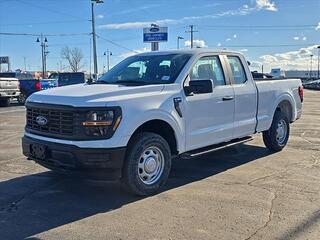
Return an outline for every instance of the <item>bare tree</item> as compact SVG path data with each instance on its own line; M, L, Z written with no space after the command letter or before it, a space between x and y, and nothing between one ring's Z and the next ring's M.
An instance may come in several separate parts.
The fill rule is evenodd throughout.
M80 48L74 47L75 48L70 48L67 46L65 46L61 51L61 56L62 58L67 60L69 64L72 71L75 72L79 71L83 66L81 62L83 58L83 54Z

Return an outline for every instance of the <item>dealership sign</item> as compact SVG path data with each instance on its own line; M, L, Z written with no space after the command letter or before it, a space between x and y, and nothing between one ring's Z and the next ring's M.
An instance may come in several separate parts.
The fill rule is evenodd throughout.
M1 57L0 55L0 64L9 64L9 57L7 56L3 56Z
M152 26L153 27L144 28L143 31L143 41L147 43L150 42L164 42L168 41L168 27L164 27Z

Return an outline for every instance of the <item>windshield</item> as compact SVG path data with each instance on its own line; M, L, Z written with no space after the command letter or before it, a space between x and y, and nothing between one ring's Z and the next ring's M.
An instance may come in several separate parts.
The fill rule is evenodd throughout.
M100 78L97 83L119 84L132 85L159 84L173 83L175 81L182 69L190 58L192 56L189 54L169 54L167 55L134 56L130 57L121 62Z
M8 73L0 73L0 77L5 78L15 78L16 76L16 74L11 72L6 72Z

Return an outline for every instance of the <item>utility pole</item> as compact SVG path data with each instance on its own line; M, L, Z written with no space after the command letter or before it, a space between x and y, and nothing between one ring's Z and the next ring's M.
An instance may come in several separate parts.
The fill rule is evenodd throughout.
M24 70L27 71L26 66L26 57L25 56L23 57L24 61Z
M106 56L107 71L108 73L110 69L110 56L112 56L112 53L108 48L106 52L104 52L104 56Z
M310 78L312 81L312 68L313 58L313 54L310 55L311 60L310 71Z
M318 51L318 71L317 78L320 79L320 64L319 66L320 58L320 45L317 47Z
M42 68L42 78L45 78L46 70L46 57L49 52L47 50L46 52L47 43L48 41L46 37L43 37L43 36L42 32L40 38L41 39L37 38L36 42L40 43L41 49Z
M199 32L194 30L194 25L189 25L190 30L188 31L186 31L186 33L190 33L190 40L191 44L190 45L192 49L194 44L193 43L194 39L193 41L194 37L194 33L197 32Z
M92 20L91 18L92 24L92 29L93 47L93 53L94 71L94 79L97 79L98 73L98 68L97 55L96 42L96 38L95 21L95 5L104 2L101 0L91 0Z
M177 36L177 49L179 49L180 43L179 45L181 39L182 41L184 38L180 36Z

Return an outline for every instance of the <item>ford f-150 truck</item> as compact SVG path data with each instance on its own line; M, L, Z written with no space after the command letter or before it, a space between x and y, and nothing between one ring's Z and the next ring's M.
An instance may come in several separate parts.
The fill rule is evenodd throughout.
M3 107L9 106L10 102L10 99L14 98L18 98L20 94L19 86L19 82L18 79L14 78L6 77L1 77L0 75L0 106Z
M75 85L41 91L30 96L26 103L27 115L25 131L22 143L24 155L50 169L67 173L74 172L91 176L120 179L128 190L139 195L147 195L155 193L164 185L168 178L173 157L193 157L237 143L248 141L251 135L262 132L265 146L273 151L280 151L286 146L289 136L290 124L299 118L302 112L303 90L300 80L272 80L255 82L245 59L240 53L205 49L183 50L144 53L129 57L117 65L95 82Z

